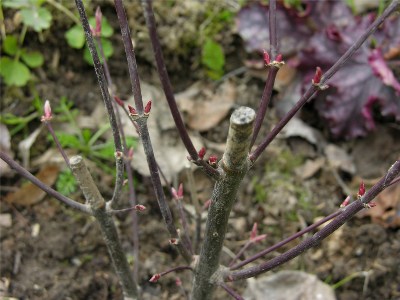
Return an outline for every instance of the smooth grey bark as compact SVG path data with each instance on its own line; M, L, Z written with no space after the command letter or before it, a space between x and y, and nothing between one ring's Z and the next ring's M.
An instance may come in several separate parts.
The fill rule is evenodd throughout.
M73 156L70 160L70 164L72 172L76 179L83 193L85 198L91 209L93 215L99 223L102 234L112 260L115 269L123 288L124 295L124 299L138 299L138 289L131 273L127 259L120 243L116 227L111 215L106 212L106 204L91 176L81 156Z
M254 109L246 107L239 107L232 115L230 119L230 125L225 153L220 163L221 168L225 171L225 176L216 182L213 192L206 225L205 237L198 262L195 266L193 287L191 297L192 300L203 300L211 298L216 286L219 282L223 275L224 269L219 264L221 251L227 227L228 219L241 182L250 167L250 162L248 156L255 115Z

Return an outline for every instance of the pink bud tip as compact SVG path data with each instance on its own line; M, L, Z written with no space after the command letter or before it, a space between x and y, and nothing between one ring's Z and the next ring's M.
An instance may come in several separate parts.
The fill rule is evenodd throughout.
M276 57L276 61L278 62L282 62L282 57L283 59L282 54L278 54Z
M257 235L254 239L250 240L255 243L259 242L263 240L267 237L267 234L263 234L261 235Z
M199 150L198 154L200 159L203 159L205 155L206 151L205 147L203 147Z
M134 209L137 211L142 211L146 210L146 207L143 205L141 205L137 204L139 205L135 205Z
M132 146L128 151L128 159L132 159L133 157L134 151Z
M175 282L177 286L182 286L182 280L181 282L180 278L176 278Z
M120 151L116 151L115 153L115 157L118 158L118 159L123 157L123 153Z
M151 110L152 102L153 101L149 100L144 109L144 113L147 114L149 114Z
M363 181L362 180L359 187L358 196L358 197L362 197L365 193L366 189L365 191L365 185Z
M340 208L346 207L349 203L350 201L350 196L347 196L345 200L344 200L340 206Z
M101 7L97 7L95 14L96 26L95 30L94 35L100 37L101 35L101 28L102 14L100 8Z
M203 206L203 209L208 209L211 204L211 201L213 200L210 199L206 201Z
M129 105L128 104L128 109L131 115L138 115L138 114L134 107L133 107Z
M171 192L175 200L176 198L176 200L179 199L178 194L175 188L171 187Z
M210 165L216 165L218 159L216 155L210 155L208 162Z
M170 244L173 245L178 245L179 241L179 240L175 238L171 238L169 241Z
M265 64L268 65L271 63L269 54L268 53L265 49L263 52L263 56Z
M161 277L161 275L159 274L154 274L149 281L150 282L154 283L158 281Z
M255 238L257 235L258 231L257 227L258 227L257 223L255 222L253 225L251 232L250 237L251 240Z
M178 196L181 198L183 198L183 185L182 182L179 186L178 191Z
M316 70L313 80L312 79L313 84L319 84L321 80L322 76L322 71L320 67L317 67Z
M119 106L124 107L124 103L119 97L115 96L114 97L115 102L116 101Z
M377 203L375 202L371 202L373 201L369 202L369 207L371 208L377 206Z
M52 113L50 104L49 100L46 100L44 106L44 114L41 118L42 123L44 121L48 121L52 119Z

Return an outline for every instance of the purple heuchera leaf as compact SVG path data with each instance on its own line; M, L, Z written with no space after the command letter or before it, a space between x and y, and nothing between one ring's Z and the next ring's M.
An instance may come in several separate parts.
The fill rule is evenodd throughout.
M261 52L265 49L269 49L269 24L268 7L256 2L253 2L247 6L243 7L239 12L236 18L236 24L238 33L243 39L246 51L251 52ZM305 17L293 16L292 12L279 5L278 4L276 13L277 23L277 30L279 38L279 52L285 57L294 53L306 45L307 39L310 35L310 30L305 25Z
M375 130L375 122L373 116L373 108L375 105L380 107L380 111L383 116L387 116L394 115L400 121L400 103L393 90L382 84L381 80L373 74L371 67L367 64L359 63L350 63L343 68L334 76L330 82L330 89L323 95L319 96L316 102L316 107L320 115L327 123L334 137L340 137L348 139L360 136L364 136L370 131Z
M316 101L316 108L320 115L326 122L334 137L348 139L360 136L364 136L370 131L375 130L374 111L379 111L383 117L394 117L395 120L400 121L400 104L399 89L400 85L384 59L380 49L371 49L365 43L336 75L327 83L331 88L319 95ZM309 79L312 75L316 66L321 66L325 71L338 59L373 20L369 14L342 28L330 24L323 30L315 34L309 41L309 46L299 53L291 63L297 66L307 80L303 82L303 89L309 85ZM388 50L392 42L390 32L397 32L386 26L385 32L378 32L380 45L384 45Z
M368 58L368 61L375 75L381 79L384 84L392 87L396 90L398 95L400 95L400 85L399 81L397 81L392 71L387 65L382 55L382 51L379 49L375 49L371 51L371 53Z

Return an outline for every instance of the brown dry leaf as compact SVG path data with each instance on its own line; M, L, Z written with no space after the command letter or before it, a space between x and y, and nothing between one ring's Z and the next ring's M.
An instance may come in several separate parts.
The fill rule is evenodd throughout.
M325 159L322 157L314 160L308 160L301 166L295 169L295 174L304 180L310 178L316 174L325 164L326 163Z
M46 194L43 190L40 189L30 182L21 187L18 191L7 194L4 200L9 203L25 206L29 206L39 202L43 199ZM55 165L47 165L42 168L36 175L37 178L44 183L49 186L53 185L57 178L59 171L59 167Z
M202 83L198 82L191 86L186 90L176 95L176 100L181 112L185 115L185 121L189 128L200 131L206 131L219 124L219 122L226 117L233 106L236 99L236 88L230 81L226 81L214 91L213 87L209 84Z
M378 205L370 209L363 210L358 216L360 217L364 217L368 216L371 217L372 222L379 224L385 227L400 228L400 184L396 184L386 189L377 196L374 201Z

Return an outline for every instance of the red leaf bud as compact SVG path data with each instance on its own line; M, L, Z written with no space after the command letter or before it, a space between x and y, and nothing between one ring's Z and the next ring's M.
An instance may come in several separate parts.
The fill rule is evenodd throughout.
M278 62L282 62L282 57L283 59L282 54L278 54L276 57L276 61Z
M96 26L94 30L92 28L92 34L95 36L100 37L101 35L101 30L102 14L100 8L101 7L97 7L95 14L95 16Z
M137 211L142 211L146 210L146 207L143 205L137 204L139 205L135 205L134 209Z
M210 199L209 199L204 203L203 208L204 209L208 209L211 204L212 200Z
M136 115L134 116L138 115L138 114L134 107L133 107L129 105L128 104L128 108L130 115Z
M358 195L356 196L361 197L365 194L366 189L365 191L365 185L363 181L361 181L359 188Z
M132 146L128 151L128 158L130 161L133 157L134 151Z
M206 151L205 147L203 147L199 150L198 154L200 159L203 159L206 152Z
M317 67L316 70L314 77L312 81L313 84L319 84L321 80L322 76L322 71L320 67Z
M175 238L171 238L169 241L170 244L173 245L178 245L179 241L179 239Z
M152 102L153 101L149 100L144 109L144 113L147 114L149 114L151 110Z
M158 281L161 277L161 275L159 274L154 274L149 281L150 282L154 283Z
M263 52L263 56L265 64L268 65L271 63L270 57L267 51L265 49Z
M181 282L180 278L177 277L175 281L175 284L178 286L182 286L182 280Z
M210 165L216 165L218 158L216 155L210 155L208 162Z
M171 192L173 196L176 200L181 200L183 197L183 186L182 182L179 186L178 191L174 188L172 186L171 191Z
M253 224L253 226L251 231L250 238L251 240L255 238L256 237L258 232L257 228L258 226L256 222Z
M178 196L181 198L183 198L183 185L182 182L179 186L178 191Z
M42 123L43 122L50 121L52 118L52 113L50 104L49 100L46 100L44 106L44 114L41 118Z
M340 208L346 207L348 205L350 201L350 196L347 196L345 200L341 203Z

